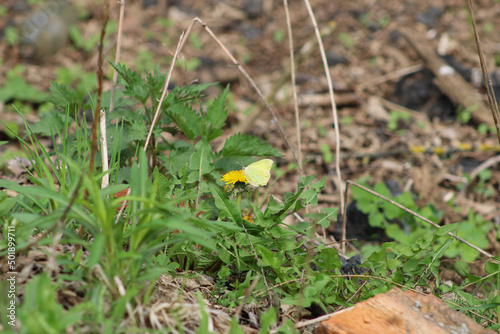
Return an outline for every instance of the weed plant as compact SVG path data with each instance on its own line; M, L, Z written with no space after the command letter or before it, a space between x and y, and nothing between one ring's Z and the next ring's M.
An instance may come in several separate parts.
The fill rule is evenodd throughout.
M158 67L143 76L120 64L113 65L120 75L122 88L116 91L113 112L107 116L107 127L110 171L103 171L99 159L93 172L88 169L91 146L87 110L95 108L95 95L82 102L75 91L63 85L52 84L50 101L54 108L41 116L38 123L31 125L26 122L26 137L16 136L31 164L27 170L29 184L21 185L9 180L0 180L0 187L15 192L15 197L0 191L0 214L4 230L14 227L17 259L33 256L32 251L42 251L48 258L38 272L23 272L18 301L18 328L21 333L76 331L82 333L109 333L144 331L144 326L130 312L140 304L146 309L156 293L156 283L160 276L208 275L213 277L215 289L204 299L231 309L251 300L267 309L259 320L264 331L278 322L275 311L285 304L308 310L317 309L324 313L348 306L396 286L431 290L438 295L452 294L459 308L475 312L478 321L494 320L498 265L487 263L487 277L472 276L464 265L459 272L467 277L461 286L442 282L440 276L441 258L454 258L461 252L463 261L475 261L478 253L457 251L460 247L446 232L466 227L463 231L484 229L485 223L472 214L469 221L436 229L423 227L407 214L365 193L354 192L355 199L365 207L372 225L384 227L394 241L362 250L366 257L363 266L368 269L358 280L341 275L341 262L337 249L314 240L317 226L326 227L337 221L337 207L314 212L318 195L325 185L325 178L315 182L315 176L302 177L294 192L279 201L272 195L272 186L264 194L244 181L224 183L220 180L225 173L239 170L257 157L273 157L279 167L279 151L260 139L246 134L237 134L226 139L220 150L215 150L214 142L220 141L228 115L226 103L230 90L227 86L215 99L208 99L204 91L215 84L196 84L174 88L163 103L159 120L153 131L152 145L144 150L146 138L166 75ZM408 193L396 199L426 215L440 215L429 206L419 210ZM300 223L292 226L286 223L288 216L304 212L309 206L309 212ZM59 302L64 291L74 293L78 301L71 305ZM6 257L9 244L5 236L0 241L0 256ZM202 311L199 332L208 332L207 315ZM105 173L110 175L111 186L101 189L100 181ZM40 135L52 138L52 148L48 149L39 141ZM101 105L106 109L110 103L111 92L104 92ZM11 328L3 314L0 323L5 328ZM233 318L232 331L238 333L238 322ZM284 321L284 328L293 328L291 321ZM482 236L477 245L485 246L486 239ZM170 310L170 317L181 316L174 310ZM377 185L379 191L386 193L387 189ZM479 290L484 299L476 299ZM183 329L178 319L178 331ZM2 299L2 310L7 301Z

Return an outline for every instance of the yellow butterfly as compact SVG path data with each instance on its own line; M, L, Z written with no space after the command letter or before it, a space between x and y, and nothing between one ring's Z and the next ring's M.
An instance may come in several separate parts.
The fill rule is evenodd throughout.
M270 170L272 166L273 162L271 159L265 159L252 163L246 167L243 167L243 172L247 180L251 185L256 187L259 186L265 186L269 182L270 176Z

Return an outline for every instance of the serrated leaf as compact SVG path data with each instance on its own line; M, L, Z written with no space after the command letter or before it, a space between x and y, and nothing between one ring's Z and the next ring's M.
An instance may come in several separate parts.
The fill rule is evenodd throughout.
M168 116L179 128L190 140L194 140L200 133L200 124L201 122L200 117L192 107L186 104L176 103L166 110L166 113Z
M158 191L159 202L162 203L167 199L172 197L172 190L174 186L174 184L171 179L168 178L162 174L158 172L158 167L155 167L155 169L153 173L154 177L154 181L156 184Z
M318 258L319 262L317 264L325 269L330 271L341 267L341 262L339 258L338 252L335 249L331 248L325 248L318 254Z
M163 92L164 85L167 74L167 72L163 73L160 68L159 63L156 63L152 74L147 72L146 78L148 86L150 93L150 95L154 101L159 101Z
M219 128L214 127L211 123L202 118L201 121L201 133L203 137L203 139L209 142L219 137L223 134L223 130Z
M125 82L125 88L124 90L125 94L140 101L144 105L149 97L149 90L148 83L142 78L140 74L136 72L131 70L122 64L115 64L108 60L108 61L115 69L120 76Z
M192 154L193 154L193 149L189 146L179 146L172 148L168 155L160 155L159 158L164 162L167 169L170 174L174 175L178 174L180 170L188 164Z
M80 105L81 101L79 100L77 92L73 89L65 85L56 83L51 81L50 86L50 96L48 97L48 101L52 102L57 108L66 109L69 105L70 109L70 115L73 115L74 111Z
M51 109L50 111L43 111L39 113L39 121L30 126L31 129L34 133L49 137L58 133L58 129L63 129L65 125L64 116L60 113Z
M281 155L278 150L272 147L272 146L258 138L244 134L239 133L232 136L227 139L223 148L221 152L222 156L227 157L238 157L261 156L272 156L276 157Z
M147 132L145 123L141 122L134 122L129 125L130 126L125 126L123 129L123 136L125 143L129 143L133 141L141 140L145 140L147 135Z
M225 124L225 120L227 119L228 113L226 109L226 102L227 96L229 92L229 84L213 102L208 108L206 118L211 122L214 127L218 128L222 128Z
M225 107L226 100L229 90L229 85L213 102L207 109L206 115L202 115L202 135L207 142L209 142L218 137L223 133L222 128L225 124L225 120L227 119L228 113Z
M174 96L176 101L182 102L191 101L205 96L201 93L205 90L210 87L219 84L216 82L212 83L194 84L187 86L179 87L175 87L172 93L173 97Z

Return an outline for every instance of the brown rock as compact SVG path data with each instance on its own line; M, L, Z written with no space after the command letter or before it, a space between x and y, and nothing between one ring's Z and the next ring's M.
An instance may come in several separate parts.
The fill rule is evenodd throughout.
M373 334L377 333L392 334L406 333L411 334L422 334L461 333L492 334L496 332L484 328L463 314L452 309L445 303L433 295L423 295L410 291L404 291L394 288L387 293L378 295L352 307L339 312L320 324L317 329L317 334Z

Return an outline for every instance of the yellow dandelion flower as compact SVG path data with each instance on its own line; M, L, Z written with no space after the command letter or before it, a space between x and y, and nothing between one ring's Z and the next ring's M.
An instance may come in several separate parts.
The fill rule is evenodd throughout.
M230 171L224 175L220 180L226 182L226 187L228 188L232 188L238 182L248 183L248 182L242 170L238 170L234 171Z
M243 217L243 220L245 220L252 223L254 222L251 215L248 213Z

